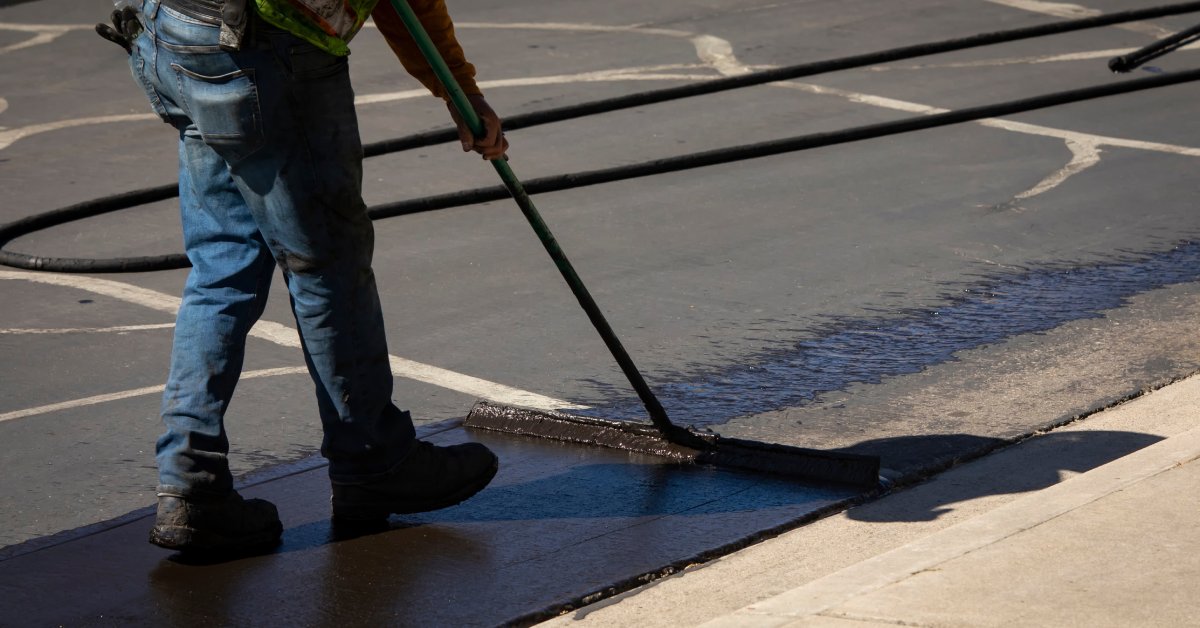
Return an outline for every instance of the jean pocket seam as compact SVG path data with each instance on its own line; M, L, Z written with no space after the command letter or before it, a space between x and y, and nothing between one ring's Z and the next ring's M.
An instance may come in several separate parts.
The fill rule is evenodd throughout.
M198 73L185 67L178 63L171 63L171 67L175 70L194 79L207 83L216 83L229 81L240 77L245 76L253 80L254 72L252 68L241 68L224 74L211 76Z
M170 116L158 92L145 77L145 59L139 54L137 57L137 65L135 74L135 78L137 82L142 88L149 100L153 111L157 114L162 121L169 123L171 122Z
M190 45L174 44L164 41L159 41L159 44L165 48L174 52L189 54L212 54L225 52L217 45Z
M240 161L261 149L265 143L265 132L258 89L253 68L241 68L224 74L212 76L204 75L184 67L178 63L170 63L171 68L177 73L180 97L203 140L224 157L231 164ZM211 85L226 83L241 78L246 78L250 86L248 101L250 120L248 127L234 133L218 132L203 128L197 123L196 114L187 96L188 90L184 84L185 78ZM244 150L231 154L214 144L231 144L241 142Z

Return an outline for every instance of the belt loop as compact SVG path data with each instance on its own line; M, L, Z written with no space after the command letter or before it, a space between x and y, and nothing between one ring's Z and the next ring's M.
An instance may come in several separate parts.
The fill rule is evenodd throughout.
M156 18L160 4L159 0L143 0L143 4L142 13L148 20L152 21Z

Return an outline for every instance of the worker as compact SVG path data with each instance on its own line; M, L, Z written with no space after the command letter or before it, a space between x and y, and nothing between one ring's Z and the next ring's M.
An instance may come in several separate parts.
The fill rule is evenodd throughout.
M275 267L282 269L323 428L322 455L328 459L334 521L383 522L390 514L421 512L455 505L485 488L498 470L497 456L479 443L440 447L416 439L412 418L391 403L392 379L379 299L372 267L373 230L361 193L363 155L348 70L348 43L370 16L406 70L438 97L448 97L388 0L120 0L111 25L96 25L101 35L126 47L133 75L159 116L178 131L180 210L185 249L192 266L179 308L161 414L167 431L157 442L158 508L150 539L155 545L186 552L238 552L278 544L283 528L274 505L262 499L244 499L233 489L224 418L241 371L247 334L263 312ZM475 151L487 159L503 159L508 146L499 118L484 99L457 39L443 0L408 0L486 125L486 136L476 138L450 106L464 151Z

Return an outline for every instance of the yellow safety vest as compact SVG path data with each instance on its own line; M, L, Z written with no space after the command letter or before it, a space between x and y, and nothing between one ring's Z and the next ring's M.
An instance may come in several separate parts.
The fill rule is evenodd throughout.
M347 56L350 52L348 43L358 33L379 0L254 0L258 15L266 22L288 31L330 53L339 56Z

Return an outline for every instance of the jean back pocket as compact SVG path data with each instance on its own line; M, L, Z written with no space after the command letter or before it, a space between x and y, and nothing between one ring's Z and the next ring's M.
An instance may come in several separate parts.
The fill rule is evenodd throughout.
M205 142L232 165L261 148L264 141L263 122L257 87L254 80L254 69L242 68L221 75L207 76L172 63L179 80L179 93L188 114Z

